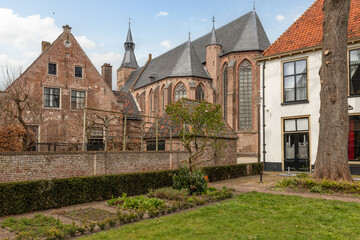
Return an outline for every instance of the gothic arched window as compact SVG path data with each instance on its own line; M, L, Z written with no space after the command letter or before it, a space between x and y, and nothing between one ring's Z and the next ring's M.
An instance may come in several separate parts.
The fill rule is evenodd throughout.
M228 87L228 75L227 66L228 66L227 63L224 67L223 74L223 97L224 105L223 103L224 111L224 118L226 122L227 120L227 103Z
M148 115L152 116L153 114L153 97L154 93L153 95L153 90L150 90L149 99L149 106L150 114Z
M249 61L246 60L241 63L239 71L239 130L247 130L252 129L252 69L251 65Z
M199 101L204 101L204 99L205 95L204 90L201 84L198 84L197 88L196 86L196 94L195 99Z
M183 83L179 83L176 87L174 93L174 100L176 101L182 98L186 98L187 96L187 91L185 85Z

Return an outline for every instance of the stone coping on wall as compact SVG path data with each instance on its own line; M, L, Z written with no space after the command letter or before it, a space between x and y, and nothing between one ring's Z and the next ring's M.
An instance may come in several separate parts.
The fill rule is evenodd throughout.
M187 151L63 151L43 152L39 152L33 151L35 152L0 152L0 156L5 155L5 156L22 155L50 155L69 154L120 154L139 153L151 154L155 153L159 154L175 153L173 152L180 153L187 153Z

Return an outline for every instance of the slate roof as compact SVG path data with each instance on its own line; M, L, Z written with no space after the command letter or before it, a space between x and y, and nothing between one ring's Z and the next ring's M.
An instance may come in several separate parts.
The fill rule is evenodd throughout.
M217 43L222 46L222 56L232 52L247 51L264 51L270 44L263 27L255 11L252 11L223 26L216 30ZM179 60L189 59L188 57L181 59L182 54L184 53L188 42L186 42L152 60L143 67L132 72L127 82L122 89L124 91L128 91L132 86L137 89L159 80L173 76L173 71L176 66L183 68L177 74L189 71L185 69L190 63L180 62ZM196 59L196 54L202 64L206 62L206 46L211 44L212 32L209 33L191 42L191 46L190 51L191 55L191 59ZM200 66L195 60L190 64L196 64L196 66L192 65L192 76L206 77L209 78L209 75ZM151 80L149 77L151 74L156 75L156 78Z
M141 114L137 106L134 98L130 92L113 91L114 94L119 102L123 104L123 112L127 114L135 114L133 115L129 115L128 118L129 119L136 119L140 120L141 118L138 116L133 116Z
M320 45L322 44L323 30L323 21L324 13L322 9L324 0L316 0L303 14L303 15L294 22L272 45L263 52L264 56L270 56L310 47ZM348 26L348 39L356 38L360 37L360 0L351 0L350 12Z
M135 47L135 43L133 41L131 30L129 25L129 27L127 37L127 38L124 44L125 50L125 51L122 63L119 68L124 67L135 68L139 68L138 64L137 63L134 51Z
M171 135L172 133L172 138L177 138L179 137L182 130L182 126L175 125L173 124L169 115L165 113L160 119L159 117L158 137L161 138L169 138L170 136L170 126L172 126ZM237 135L233 132L232 128L228 125L224 119L223 120L223 128L220 130L218 134L216 134L219 138L232 139L237 139ZM156 138L156 127L154 123L146 132L144 136L145 139L152 139ZM188 107L190 109L194 106L199 103L198 101L187 99L182 99L184 108L185 107ZM207 103L210 104L211 106L211 103Z

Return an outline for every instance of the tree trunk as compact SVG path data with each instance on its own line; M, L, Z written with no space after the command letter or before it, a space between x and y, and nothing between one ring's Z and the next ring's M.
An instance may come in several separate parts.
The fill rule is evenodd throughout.
M339 180L352 181L348 160L348 134L349 130L348 107L348 80L347 57L347 33L350 4L350 0L324 0L323 44L322 57L322 65L320 71L321 90L320 93L320 116L319 123L320 127L319 132L319 140L315 168L314 178L325 178L333 180Z

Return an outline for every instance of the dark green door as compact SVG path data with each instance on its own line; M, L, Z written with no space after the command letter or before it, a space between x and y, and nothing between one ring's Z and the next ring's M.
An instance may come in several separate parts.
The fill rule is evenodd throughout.
M290 133L288 134L284 134L284 170L287 171L289 166L292 171L310 171L309 158L309 137L308 133Z

